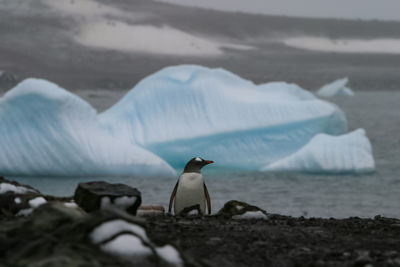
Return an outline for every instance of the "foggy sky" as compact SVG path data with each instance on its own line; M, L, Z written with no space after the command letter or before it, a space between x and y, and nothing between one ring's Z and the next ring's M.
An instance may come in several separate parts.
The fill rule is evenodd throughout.
M173 3L229 11L241 11L251 13L260 13L272 15L281 15L303 17L334 18L359 19L372 20L370 19L389 20L400 20L400 0L157 0L157 1Z

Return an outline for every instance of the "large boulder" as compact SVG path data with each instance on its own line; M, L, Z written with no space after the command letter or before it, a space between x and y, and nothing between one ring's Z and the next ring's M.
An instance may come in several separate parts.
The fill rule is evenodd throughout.
M132 215L136 215L136 212L141 203L141 193L137 189L124 184L115 184L99 181L94 182L80 183L75 191L74 198L75 202L83 209L88 212L92 212L100 209L119 208L126 211Z

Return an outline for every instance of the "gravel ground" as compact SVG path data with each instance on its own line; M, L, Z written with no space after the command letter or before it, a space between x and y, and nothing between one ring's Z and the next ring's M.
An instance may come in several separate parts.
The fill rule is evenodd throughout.
M400 220L386 218L378 216L373 219L350 218L346 219L295 218L278 215L270 215L268 220L241 220L223 219L216 217L194 217L190 218L168 217L155 217L147 219L147 231L150 238L158 245L172 243L187 255L192 257L196 261L208 266L400 266Z

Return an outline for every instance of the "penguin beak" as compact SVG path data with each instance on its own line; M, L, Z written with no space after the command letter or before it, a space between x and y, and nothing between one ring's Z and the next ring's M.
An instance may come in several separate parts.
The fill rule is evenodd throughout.
M210 164L215 162L213 161L212 161L206 160L205 163L205 165Z

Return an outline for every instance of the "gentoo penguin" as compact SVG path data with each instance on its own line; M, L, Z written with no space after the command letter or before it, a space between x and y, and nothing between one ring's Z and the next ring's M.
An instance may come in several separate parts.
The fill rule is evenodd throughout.
M200 206L200 212L205 213L206 205L208 206L208 214L211 214L211 203L209 194L201 173L201 170L205 165L213 163L213 161L205 160L201 158L197 157L191 159L186 165L183 172L180 176L174 188L170 198L169 207L169 213L171 213L172 204L174 201L174 212L176 216L186 208L194 206L194 205L199 204Z

